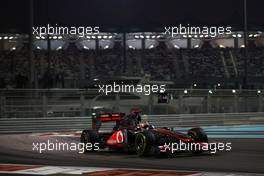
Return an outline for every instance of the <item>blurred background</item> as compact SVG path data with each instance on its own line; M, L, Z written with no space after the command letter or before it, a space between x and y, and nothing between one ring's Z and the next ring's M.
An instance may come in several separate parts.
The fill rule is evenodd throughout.
M199 1L148 1L131 0L89 1L79 0L75 1L49 0L42 1L26 0L22 1L13 0L1 2L0 13L0 73L1 117L88 116L95 106L102 106L117 111L128 112L133 107L141 107L146 114L219 113L258 112L263 111L264 61L264 47L263 20L264 15L261 9L263 2L259 1L245 1L226 0L213 3L209 0ZM122 93L106 96L98 93L98 84L111 84L115 82L130 84L166 84L167 91L148 96L138 93ZM44 26L48 24L62 26L99 26L100 33L95 35L48 35L40 36L33 34L33 27ZM172 37L164 33L164 26L178 26L180 25L201 26L232 27L232 33L213 36L203 34L191 35L176 35Z

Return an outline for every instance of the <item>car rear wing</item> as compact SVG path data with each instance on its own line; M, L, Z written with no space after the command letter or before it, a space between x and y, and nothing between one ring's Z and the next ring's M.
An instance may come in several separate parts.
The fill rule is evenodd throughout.
M111 114L103 114L97 115L99 116L95 119L98 121L103 122L120 121L123 120L125 117L125 113L113 113Z
M125 118L125 113L114 113L108 114L104 113L106 114L99 114L95 116L92 116L92 129L98 132L102 124L102 123L107 122L116 122L116 126L118 126L119 122Z

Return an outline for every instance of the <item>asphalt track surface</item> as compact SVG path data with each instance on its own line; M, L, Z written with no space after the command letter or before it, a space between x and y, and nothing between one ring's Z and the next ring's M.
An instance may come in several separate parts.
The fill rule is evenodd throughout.
M260 173L264 173L264 139L212 139L208 142L222 141L220 142L232 142L232 150L228 152L219 151L215 154L205 153L201 155L193 155L189 153L182 153L171 156L152 156L141 158L137 157L136 155L110 151L102 151L94 153L80 154L75 151L47 151L41 154L36 151L33 151L33 142L47 142L47 140L63 142L78 142L79 138L75 137L33 136L30 134L24 134L20 135L0 135L0 163L26 164L41 165L68 166L80 166L116 168L127 168L150 169L175 170L202 171L225 172L237 172Z

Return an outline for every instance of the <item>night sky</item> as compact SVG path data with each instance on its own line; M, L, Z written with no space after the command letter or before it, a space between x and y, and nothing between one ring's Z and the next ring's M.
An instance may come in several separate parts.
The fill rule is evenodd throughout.
M40 26L49 23L69 26L73 25L78 26L89 26L98 25L106 30L149 31L155 31L167 25L187 24L200 26L211 25L216 25L231 26L235 29L239 30L243 30L243 0L180 0L94 0L34 0L34 26ZM0 8L0 32L26 32L29 27L29 0L2 0ZM262 30L264 26L264 0L248 0L248 24L250 30Z

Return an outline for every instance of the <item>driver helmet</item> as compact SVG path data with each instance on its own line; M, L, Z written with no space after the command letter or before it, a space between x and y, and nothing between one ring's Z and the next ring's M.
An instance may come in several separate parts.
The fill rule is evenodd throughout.
M130 111L130 115L131 117L136 119L138 123L142 120L141 119L140 113L143 111L140 109L131 109Z

